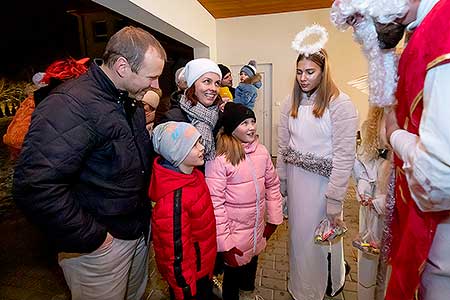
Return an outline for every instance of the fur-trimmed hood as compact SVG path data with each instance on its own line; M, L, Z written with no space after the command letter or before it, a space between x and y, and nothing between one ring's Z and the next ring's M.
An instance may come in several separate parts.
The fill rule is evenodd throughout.
M260 73L256 73L255 75L244 80L242 83L255 85L258 89L259 88L261 87L261 83L262 77ZM259 87L258 85L259 82Z

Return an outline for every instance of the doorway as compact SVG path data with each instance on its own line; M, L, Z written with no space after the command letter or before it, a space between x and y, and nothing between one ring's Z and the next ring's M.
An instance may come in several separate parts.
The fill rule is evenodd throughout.
M272 156L272 132L273 128L272 121L272 71L273 67L271 63L257 64L257 72L261 74L262 78L262 87L258 91L258 95L255 104L254 110L257 121L257 132L261 142L267 149ZM237 86L239 82L239 72L242 66L243 65L231 65L230 67L233 79L233 85Z

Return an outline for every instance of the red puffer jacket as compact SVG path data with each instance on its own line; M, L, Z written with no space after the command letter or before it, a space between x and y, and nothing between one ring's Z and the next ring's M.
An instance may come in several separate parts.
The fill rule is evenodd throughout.
M152 231L156 262L159 272L174 290L176 299L187 299L196 294L196 280L206 276L212 276L217 249L216 244L216 226L213 205L203 174L195 168L192 174L183 174L164 167L160 163L162 159L158 157L154 163L149 192L149 197L156 203L152 216Z

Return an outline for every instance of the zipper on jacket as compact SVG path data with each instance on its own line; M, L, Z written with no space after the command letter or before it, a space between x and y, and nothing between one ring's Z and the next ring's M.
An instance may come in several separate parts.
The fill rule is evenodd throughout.
M253 253L257 252L256 251L257 241L257 231L258 223L260 212L259 206L260 198L260 192L257 177L255 171L255 167L253 163L253 162L248 154L245 154L246 158L246 159L251 166L250 170L251 170L252 175L255 186L256 196L256 218L254 227L253 232L254 237L253 246Z
M131 131L132 135L133 141L138 152L141 168L141 174L144 175L145 173L145 168L141 151L136 140L136 137L133 122L133 117L136 112L137 108L136 106L137 104L136 100L129 98L127 93L124 92L119 94L119 99L122 105L123 111L125 115L126 119Z
M118 103L120 103L128 125L131 131L132 137L133 142L137 151L141 168L140 172L142 177L142 181L146 180L145 179L145 166L140 147L138 145L136 138L135 131L133 123L133 116L135 115L137 108L137 101L128 97L128 93L124 91L119 91L119 99ZM146 228L142 229L142 233L145 237L147 234L149 238L151 229L147 233ZM146 197L146 192L143 188L142 194L143 192L143 199L147 198ZM142 203L139 203L139 206L142 207ZM150 206L150 216L151 214L151 204ZM148 238L144 239L147 241Z
M183 255L182 234L181 230L182 222L181 220L182 216L182 189L180 188L174 191L173 202L173 231L174 253L174 263L173 261L174 274L177 284L182 288L185 299L191 299L192 298L190 287L187 283L183 275L182 267Z

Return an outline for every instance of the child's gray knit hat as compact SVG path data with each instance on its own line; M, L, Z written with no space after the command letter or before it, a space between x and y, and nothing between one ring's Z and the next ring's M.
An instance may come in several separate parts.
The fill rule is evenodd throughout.
M155 151L162 156L174 166L177 167L183 162L197 142L201 135L195 127L189 123L183 122L175 122L171 121L159 125L154 128L152 140Z

